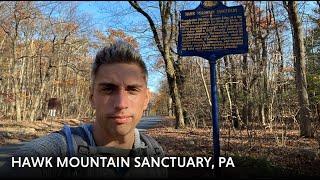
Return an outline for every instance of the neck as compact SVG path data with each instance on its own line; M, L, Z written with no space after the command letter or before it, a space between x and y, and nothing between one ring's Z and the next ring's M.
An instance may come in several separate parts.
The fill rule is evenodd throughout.
M135 135L134 131L131 132L123 136L115 136L107 132L95 121L93 124L93 135L95 142L97 146L102 146L118 148L125 149L132 149L135 137Z

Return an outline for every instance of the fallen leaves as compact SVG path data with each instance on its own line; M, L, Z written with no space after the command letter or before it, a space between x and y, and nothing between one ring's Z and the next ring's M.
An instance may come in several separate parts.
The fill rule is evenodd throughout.
M220 130L220 138L221 156L231 156L250 157L260 159L265 159L271 162L271 164L287 169L289 171L296 171L302 174L310 176L320 176L320 153L319 144L316 139L310 138L300 138L298 130L288 130L284 136L282 129L264 130L266 129L254 129L248 130L244 129L240 130L223 129ZM213 156L212 131L211 127L193 129L189 128L181 129L174 129L171 120L166 120L157 127L149 130L147 133L156 139L163 147L167 156Z
M313 176L320 176L320 152L319 143L316 138L303 138L299 137L299 131L294 129L286 130L285 135L281 128L270 130L256 128L237 130L230 129L222 127L220 130L220 138L221 156L230 157L242 157L234 164L241 166L256 166L258 159L263 159L270 162L272 165L281 167L286 169L288 174L292 171L298 172L304 175ZM163 147L167 156L213 156L212 127L196 128L174 129L174 120L170 119L166 119L160 123L157 127L148 130L146 133L155 138ZM63 124L78 125L81 123L89 122L91 120L58 119L52 122L49 120L45 121L23 122L17 123L13 121L0 121L0 145L19 143L19 141L27 141L41 136L53 131L60 130ZM247 160L249 157L256 160ZM263 162L261 166L267 166ZM243 170L239 170L240 175Z

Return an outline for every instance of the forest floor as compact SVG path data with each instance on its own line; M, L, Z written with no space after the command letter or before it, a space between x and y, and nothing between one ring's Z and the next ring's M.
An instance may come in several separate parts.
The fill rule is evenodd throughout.
M272 131L269 129L255 127L250 130L247 129L237 130L222 127L220 130L220 143L221 151L219 155L232 158L236 168L225 168L224 176L237 177L256 177L260 178L277 177L306 176L320 176L320 142L319 138L305 138L299 137L299 132L297 129L285 130L280 127L275 127ZM157 127L149 130L148 134L155 138L163 147L167 156L212 156L213 152L212 137L212 128L195 128L175 129L174 126L175 121L168 119Z
M237 130L222 127L220 131L220 138L221 156L228 157L232 157L234 164L236 168L226 168L222 171L223 175L234 177L247 177L294 176L298 175L303 176L320 176L320 150L319 139L315 138L305 138L299 137L299 132L297 129L285 130L279 127L272 130L263 128L257 128ZM212 131L211 127L194 129L196 128L174 129L174 119L167 118L156 127L148 130L147 133L153 137L161 144L165 151L167 156L212 156L213 152L212 143ZM0 146L17 143L30 140L60 129L65 123L74 126L90 121L87 119L78 120L72 119L57 119L51 122L50 120L29 122L22 122L16 123L15 121L3 120L0 119Z
M63 126L64 124L68 124L71 126L76 126L89 121L90 120L84 119L80 120L74 119L56 119L52 122L50 119L42 121L34 121L32 122L28 121L16 122L16 121L0 119L0 146L11 144L15 144L26 141L29 141L35 138L40 137L49 133L52 132L60 130Z

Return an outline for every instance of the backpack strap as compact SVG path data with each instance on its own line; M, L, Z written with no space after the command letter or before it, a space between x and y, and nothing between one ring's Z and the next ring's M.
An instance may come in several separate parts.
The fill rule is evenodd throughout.
M140 133L140 136L142 140L146 143L147 147L146 149L148 153L147 152L147 157L164 157L165 155L163 148L160 145L155 139L150 136L147 135L143 133ZM160 177L166 177L168 176L168 172L167 168L163 167L159 167L161 168L155 168L155 170L154 175Z
M70 125L64 125L62 130L65 135L66 139L67 149L67 153L69 157L75 156L74 155L75 152L74 151L73 140L71 130L69 126Z
M88 141L90 146L94 146L95 145L92 135L93 134L89 132L91 131L87 128L89 128L86 124L82 124L81 127L84 131L86 135Z
M89 130L87 125L84 124L79 127L81 128L72 128L71 129L69 125L64 125L62 131L64 134L66 138L67 148L67 153L69 157L71 157L75 155L74 141L73 139L75 139L75 143L77 150L83 151L83 153L88 153L92 152L92 150L89 146L94 146L95 143L94 143L92 135ZM150 151L149 155L154 156L164 156L164 153L163 149L155 139L143 133L140 133L140 135L141 139L145 142L147 146L147 150ZM83 138L86 139L86 144L84 144L84 140L80 140ZM128 152L122 152L124 153L119 153L121 154L125 154ZM77 135L81 137L77 137L74 135ZM85 132L83 133L79 132L81 131Z
M164 156L165 154L164 155L164 151L163 149L155 139L143 133L140 133L140 135L142 139L146 144L149 147L146 149L150 149L151 150L151 154L155 156Z
M83 151L83 147L95 146L93 145L95 144L91 133L87 125L84 124L79 127L71 127L68 125L64 125L61 131L57 132L64 135L66 139L67 149L67 155L70 157L74 156L77 150L78 152L81 147ZM76 147L73 146L75 145Z

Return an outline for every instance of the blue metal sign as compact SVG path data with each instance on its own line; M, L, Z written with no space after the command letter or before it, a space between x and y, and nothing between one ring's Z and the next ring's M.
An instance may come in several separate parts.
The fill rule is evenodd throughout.
M239 54L248 52L248 35L246 29L246 20L244 14L244 10L243 6L238 6L228 7L224 5L219 1L202 1L199 7L193 10L187 10L181 11L181 20L179 25L178 48L179 55L184 56L198 56L209 59L212 54L215 54L216 59L229 54Z
M211 89L212 109L213 137L214 165L215 164L216 175L220 176L220 168L218 167L218 163L220 155L220 141L219 134L218 111L218 101L216 81L216 61L223 56L230 54L239 54L248 52L248 35L246 29L246 20L244 14L244 8L241 6L228 7L224 5L219 1L201 1L200 5L195 10L187 10L181 11L181 20L179 25L178 48L178 54L181 56L199 56L209 60L210 66Z

